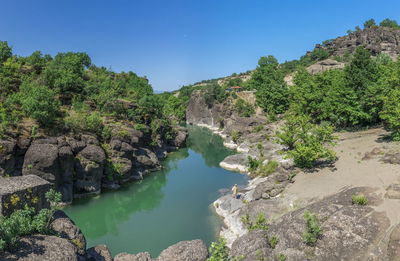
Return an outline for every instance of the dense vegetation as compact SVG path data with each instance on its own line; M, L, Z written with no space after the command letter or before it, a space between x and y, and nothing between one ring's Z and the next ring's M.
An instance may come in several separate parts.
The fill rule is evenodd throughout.
M139 76L132 72L127 72L116 73L103 67L98 67L92 64L89 56L85 53L76 53L72 52L60 53L55 56L45 55L38 51L27 57L21 57L13 55L11 47L5 41L0 41L0 137L17 131L22 126L34 129L42 129L46 131L69 132L88 132L96 134L103 141L108 139L113 130L108 122L123 121L129 121L133 123L134 127L150 134L153 141L162 138L169 138L174 131L172 126L183 118L182 101L173 96L155 95L147 79Z

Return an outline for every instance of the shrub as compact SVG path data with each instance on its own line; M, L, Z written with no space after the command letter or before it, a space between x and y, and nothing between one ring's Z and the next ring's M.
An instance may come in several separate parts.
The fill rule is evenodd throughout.
M279 253L281 254L278 254L276 258L277 260L278 261L286 261L287 257L285 254Z
M69 116L65 118L65 125L75 133L79 133L85 131L95 133L100 136L102 136L103 128L104 128L103 121L101 117L99 112L93 112L89 113L85 112L71 112Z
M304 242L308 245L313 246L322 235L322 230L319 224L319 222L315 214L305 210L304 214L304 218L306 222L306 230L303 234L303 238Z
M276 246L279 242L279 237L275 235L274 235L270 237L268 241L269 245L272 249L275 249Z
M235 130L231 132L231 136L233 143L234 141L236 144L239 139L241 135L240 132L239 132Z
M366 196L362 194L357 194L359 195L353 195L352 198L352 202L353 204L362 205L366 205L368 202L368 200Z
M54 206L61 201L61 194L52 189L46 193L46 197L53 207L52 209L43 209L36 213L34 208L30 208L26 206L24 209L17 210L12 213L9 217L0 216L0 251L11 250L17 246L20 237L30 235L36 233L47 234L51 233L49 226L50 220L54 213Z
M269 228L269 226L266 219L264 214L263 213L259 213L257 216L255 221L250 220L250 218L249 214L247 214L241 217L241 221L249 231L256 230L268 230Z
M220 237L217 242L212 242L210 247L209 248L209 258L206 260L209 261L228 261L229 259L229 249L226 245L226 240Z
M248 169L250 172L254 172L259 168L262 163L261 160L259 160L250 156L248 156Z
M50 89L46 86L42 86L35 83L23 83L20 88L20 91L17 95L18 99L17 99L21 106L22 111L24 112L26 116L30 117L38 121L42 126L48 126L52 124L56 118L59 113L60 103L55 98L56 93Z
M281 131L276 134L278 143L287 146L287 151L286 153L287 157L293 158L296 165L302 168L312 168L318 160L333 161L336 157L334 151L327 147L327 145L335 145L336 138L333 134L333 127L326 123L318 125L312 124L310 121L310 117L305 115L288 115L286 118L286 123L281 129Z
M276 161L272 160L266 164L261 166L258 171L259 175L264 176L266 176L275 172L279 165L280 164Z
M254 106L251 104L242 99L239 98L236 102L234 108L237 113L242 117L248 117L252 116L255 112Z

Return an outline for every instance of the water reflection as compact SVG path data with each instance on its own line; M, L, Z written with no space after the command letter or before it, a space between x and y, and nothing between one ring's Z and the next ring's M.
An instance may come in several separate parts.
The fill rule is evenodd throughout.
M211 132L207 129L189 125L188 127L189 131L189 137L187 141L188 147L198 153L200 153L205 162L207 166L214 167L218 167L220 162L227 156L233 154L233 152L223 146L223 141L220 136L214 135L210 135Z

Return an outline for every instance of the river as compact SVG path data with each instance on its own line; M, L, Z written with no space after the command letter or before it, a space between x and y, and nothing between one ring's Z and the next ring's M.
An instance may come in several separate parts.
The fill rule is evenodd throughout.
M148 251L154 257L158 256L161 251L171 245L183 240L202 239L208 245L216 239L222 224L210 205L221 195L223 189L230 189L234 184L243 185L247 182L247 177L241 174L230 172L219 167L219 162L233 152L223 147L222 139L208 130L200 127L189 126L189 136L186 147L169 154L167 159L162 163L164 169L147 175L143 180L128 184L116 191L105 192L96 197L75 200L70 207L65 208L65 212L70 216L81 229L86 237L88 248L102 243L108 245L113 255L122 252L134 253Z

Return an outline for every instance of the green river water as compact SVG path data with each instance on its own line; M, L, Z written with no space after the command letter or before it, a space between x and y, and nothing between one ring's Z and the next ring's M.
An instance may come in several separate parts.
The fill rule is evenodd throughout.
M183 240L203 239L208 245L217 237L222 222L214 213L210 204L220 196L220 190L225 188L230 189L236 182L239 186L245 184L247 179L245 175L227 171L219 167L219 162L232 153L229 149L224 148L220 137L203 128L189 126L189 136L186 147L170 154L163 164L163 170L149 174L142 180L127 185L116 191L105 192L96 197L77 200L71 206L66 208L65 211L81 229L86 237L88 248L100 244L107 244L113 255L122 252L134 253L146 251L151 253L153 257L157 257L161 251L171 245Z

